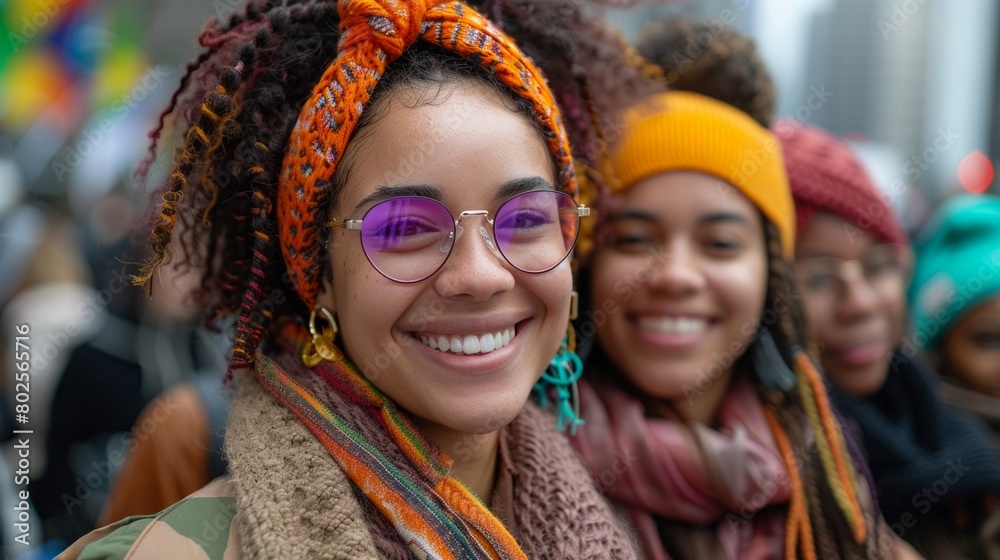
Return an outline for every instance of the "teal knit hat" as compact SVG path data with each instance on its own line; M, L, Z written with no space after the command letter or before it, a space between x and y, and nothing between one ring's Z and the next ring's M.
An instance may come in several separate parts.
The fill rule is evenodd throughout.
M916 259L914 274L908 295L913 321L915 343L926 348L933 348L939 344L943 337L962 316L981 302L1000 293L1000 197L991 195L965 196L951 198L931 217L913 243Z

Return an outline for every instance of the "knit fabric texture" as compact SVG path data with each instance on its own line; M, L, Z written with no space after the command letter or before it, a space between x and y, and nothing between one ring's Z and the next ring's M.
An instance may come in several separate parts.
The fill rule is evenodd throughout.
M892 208L880 193L857 157L846 143L818 127L782 118L771 126L780 143L794 200L797 228L800 236L817 211L826 211L839 216L859 229L868 233L881 243L907 244L907 236Z
M513 534L463 483L450 474L452 459L419 432L408 416L361 376L349 362L325 362L310 371L297 362L298 348L308 337L289 323L282 336L283 351L276 358L257 356L257 381L302 422L340 467L369 504L376 509L411 553L436 558L599 558L612 549L624 557L631 557L631 544L626 531L618 525L610 506L601 498L582 464L577 460L565 439L555 429L552 419L530 404L527 418L533 418L533 428L517 422L510 427L511 462L506 466L514 472L514 513L517 527ZM560 522L561 511L573 511L573 515Z
M225 443L236 509L232 527L237 535L242 558L258 560L282 558L325 558L343 560L380 557L372 535L363 520L361 503L355 498L354 488L346 474L333 464L333 460L292 413L283 407L251 376L241 376L231 408Z
M342 36L337 55L304 105L290 138L279 181L277 207L281 248L294 286L306 307L313 308L319 287L320 234L327 217L320 214L327 209L331 180L360 116L387 66L419 39L456 53L466 59L476 61L493 74L516 95L531 103L533 116L542 131L555 163L560 189L576 196L575 172L567 136L556 102L541 73L508 36L472 8L459 2L437 3L433 0L341 0L338 4Z
M1000 197L992 195L963 195L949 200L930 218L914 241L916 264L908 295L915 333L916 342L928 348L936 347L955 323L982 302L1000 294Z
M774 136L750 117L732 106L699 94L675 91L658 94L627 111L623 119L623 134L611 155L618 193L624 192L640 181L657 174L681 170L699 171L722 179L736 188L754 204L779 230L784 253L789 257L793 254L795 229L793 205L780 148Z
M564 438L553 430L554 421L551 415L530 402L512 422L500 430L499 470L508 471L513 481L513 496L504 521L518 540L524 553L533 560L600 560L637 558L636 547L629 532L601 497L583 466ZM378 557L387 560L409 560L413 558L393 526L370 501L360 497L365 520L379 553Z

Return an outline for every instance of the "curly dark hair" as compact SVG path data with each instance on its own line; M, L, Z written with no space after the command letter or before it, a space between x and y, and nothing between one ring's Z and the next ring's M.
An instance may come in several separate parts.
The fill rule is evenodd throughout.
M208 324L219 326L213 319L237 316L231 371L252 364L257 347L272 320L282 317L305 317L309 312L293 290L277 240L277 225L272 212L284 153L302 106L336 53L340 33L337 2L314 0L249 0L242 11L223 21L212 19L198 39L205 50L189 65L151 137L149 153L137 173L137 181L147 183L163 202L151 212L150 257L134 281L146 285L156 267L175 259L179 266L202 269L202 283L192 296L195 303L208 311ZM505 31L542 70L560 106L575 158L585 166L595 167L602 156L605 120L656 86L644 79L622 38L589 6L575 0L475 0L468 2ZM376 97L404 84L430 84L478 77L498 88L504 88L473 63L463 63L455 54L418 47L419 54L402 58L387 69L386 86ZM178 145L167 177L158 184L150 170L160 151L162 142ZM172 231L179 221L179 252L171 254Z
M774 117L776 98L776 92L771 76L758 53L753 40L720 22L689 17L677 16L645 25L636 42L636 48L642 56L662 68L668 85L673 89L700 93L732 105L748 114L764 127L769 127Z

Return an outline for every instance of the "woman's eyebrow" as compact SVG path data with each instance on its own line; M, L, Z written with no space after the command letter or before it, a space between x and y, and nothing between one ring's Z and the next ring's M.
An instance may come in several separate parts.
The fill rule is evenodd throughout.
M699 226L710 225L718 223L733 222L739 223L748 226L752 225L750 220L742 214L735 212L715 212L698 217L696 224ZM609 217L609 222L613 222L625 220L635 220L654 223L660 223L665 221L663 217L656 213L640 209L630 208L632 209L625 209L614 214Z
M417 196L431 198L437 200L441 200L441 189L430 185L416 184L418 185L404 185L382 186L377 187L376 190L361 200L355 207L351 215L356 215L362 208L375 203L401 196Z
M712 224L722 222L737 222L749 226L751 225L750 220L743 214L735 212L715 212L699 217L698 224L701 225Z
M511 180L504 183L498 188L494 198L497 200L505 200L518 194L534 190L554 190L554 187L545 179L539 176L534 176L530 177L524 177Z
M610 215L607 221L612 222L627 220L637 220L647 222L661 222L662 218L658 215L654 213L637 209L626 209Z

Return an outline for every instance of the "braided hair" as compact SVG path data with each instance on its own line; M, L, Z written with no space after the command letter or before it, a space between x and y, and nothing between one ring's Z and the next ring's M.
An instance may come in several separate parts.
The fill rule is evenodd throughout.
M810 355L816 355L809 333L803 307L795 301L800 293L795 281L791 263L784 256L777 227L764 218L768 271L768 280L765 313L777 318L769 330L785 363L795 375L795 386L786 392L766 388L758 376L753 376L755 386L765 406L765 413L790 475L792 490L785 538L787 558L883 558L885 551L879 549L881 526L864 507L863 493L874 487L858 446L842 432L842 421L830 404L823 378ZM859 480L867 481L868 489L859 487ZM752 354L752 350L743 355L743 360Z
M225 20L212 19L198 40L205 50L189 65L151 137L150 151L136 174L139 182L149 182L165 136L178 144L167 179L151 188L161 202L152 212L148 260L134 278L136 284L149 286L154 269L175 259L181 268L195 267L203 272L193 300L207 311L208 324L218 326L216 319L237 316L231 370L249 366L270 323L280 317L307 317L308 310L292 288L279 244L274 209L283 157L301 108L337 51L340 34L337 2L314 0L249 0L244 9ZM638 70L630 65L623 41L583 4L570 0L479 0L469 2L515 39L545 74L563 112L576 160L586 166L597 166L603 144L601 114L613 114L649 89ZM374 94L381 96L405 84L481 79L503 91L474 61L463 64L457 55L422 47L392 63ZM185 226L179 230L180 254L172 255L169 246L178 220ZM336 199L338 176L331 178L329 202ZM323 274L331 273L326 259ZM530 109L515 101L522 112Z

